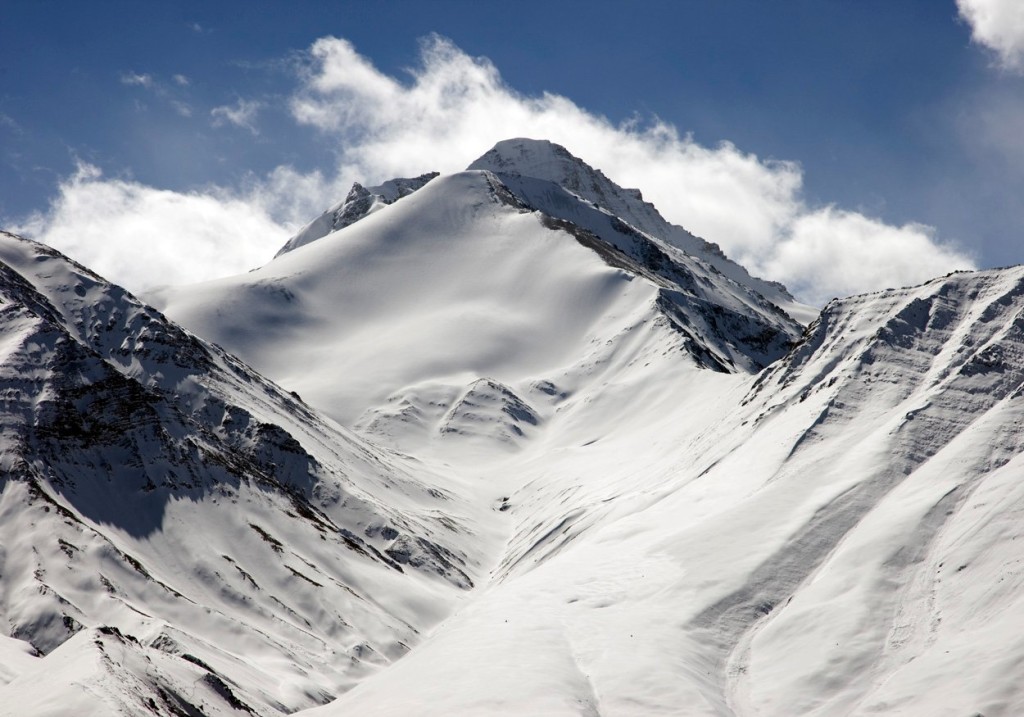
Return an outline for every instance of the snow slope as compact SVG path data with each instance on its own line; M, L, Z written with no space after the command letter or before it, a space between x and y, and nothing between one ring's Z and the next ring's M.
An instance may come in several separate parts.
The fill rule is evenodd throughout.
M759 377L671 375L677 390L639 411L627 404L613 433L595 443L544 450L498 469L521 487L508 498L515 528L491 583L408 657L311 715L373 714L830 715L842 714L1015 715L1024 711L1024 689L1018 679L1024 648L1018 627L1024 603L1024 549L1021 545L1024 394L1024 269L957 275L916 288L834 302L791 355Z
M476 500L490 500L507 522L507 542L496 556L490 582L412 654L322 709L324 713L427 714L843 714L901 710L909 714L1014 713L1022 705L1016 688L994 687L1021 654L1015 640L996 640L965 616L943 626L935 585L948 561L966 565L997 544L1002 552L983 581L989 591L1010 575L1021 554L990 521L973 518L968 496L981 485L1001 486L1005 524L1015 512L1012 489L1018 408L1006 399L1021 383L1016 369L992 382L961 387L959 360L1013 349L1009 332L1021 309L1016 299L990 300L1020 280L1014 272L950 277L930 285L831 304L789 355L753 376L768 359L735 350L736 328L680 335L673 326L694 327L708 305L766 321L765 296L789 302L783 290L753 279L710 247L666 224L650 206L552 144L515 139L501 144L472 166L489 172L441 177L409 199L311 245L248 276L204 287L168 301L169 312L236 350L343 422L484 486ZM274 315L283 341L251 341L203 308L236 300L231 316L251 316L252 288L266 282L288 287L298 305ZM583 290L589 271L629 275L611 302ZM971 669L938 648L942 630L955 645L983 644L1001 656L993 661L973 652ZM1010 589L987 617L1010 635L1017 601ZM665 273L674 278L673 297L698 295L657 310ZM329 351L333 374L299 348L311 345ZM515 201L487 201L483 179ZM484 322L474 322L471 308L493 297ZM992 336L973 329L986 310L991 318ZM954 592L950 609L965 614L971 605ZM539 224L586 239L536 233ZM964 543L956 534L973 529L986 537ZM377 394L352 387L368 375ZM641 261L647 246L665 259ZM513 321L525 305L529 320Z

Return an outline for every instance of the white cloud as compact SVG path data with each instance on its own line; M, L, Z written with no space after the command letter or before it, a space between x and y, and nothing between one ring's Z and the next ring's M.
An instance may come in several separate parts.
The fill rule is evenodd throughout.
M180 86L184 87L190 85L190 81L188 77L182 74L175 74L172 78L174 82Z
M960 14L971 27L973 40L995 51L998 55L1002 65L1006 68L1020 71L1024 70L1024 3L1019 0L956 0Z
M917 223L896 227L858 213L827 207L798 216L761 266L765 274L786 284L792 291L820 303L832 297L840 297L872 289L893 288L939 276L957 268L971 267L971 262L953 247L936 242L932 228Z
M259 101L240 99L232 106L226 105L217 107L211 110L214 126L222 126L226 124L231 124L248 130L254 135L258 135L258 130L255 124L256 117L263 105Z
M755 274L786 282L805 300L819 302L831 296L919 282L954 269L974 267L970 258L956 248L936 242L931 229L914 224L897 227L846 210L809 208L802 199L802 170L794 162L766 161L726 143L706 148L664 122L614 124L558 95L523 96L504 84L496 68L486 59L472 58L441 37L424 42L421 66L412 72L412 82L404 84L378 71L344 39L322 38L312 45L301 88L290 104L295 119L336 137L343 166L371 181L430 170L458 171L501 139L517 136L543 137L562 144L624 186L637 186L669 219L714 242Z
M325 37L312 45L289 107L296 121L320 130L333 144L337 160L326 176L281 167L262 177L249 176L242 186L189 193L170 192L119 179L106 179L86 164L64 183L49 210L24 221L19 229L56 247L137 292L161 283L183 283L243 271L272 257L294 229L343 196L353 180L372 183L395 176L413 176L429 170L459 171L501 139L518 136L550 139L565 146L623 186L636 186L671 220L716 243L755 274L784 282L801 298L815 303L839 295L914 283L974 264L962 251L937 241L931 229L918 225L892 226L855 212L807 206L802 199L802 171L797 163L764 160L727 142L708 148L661 121L614 124L558 95L525 96L506 86L489 60L471 57L437 36L423 43L421 64L404 83L380 72L345 40ZM238 125L256 133L257 101L241 100L212 110L213 123Z
M154 80L152 76L148 74L142 74L131 72L122 74L120 79L123 84L129 85L140 86L149 89L154 86Z
M59 195L46 213L37 213L12 228L15 232L40 240L69 255L105 277L136 291L167 284L184 284L244 271L267 261L286 239L289 230L271 219L255 200L218 193L180 193L157 189L127 180L103 178L98 168L81 162L75 174L60 184Z

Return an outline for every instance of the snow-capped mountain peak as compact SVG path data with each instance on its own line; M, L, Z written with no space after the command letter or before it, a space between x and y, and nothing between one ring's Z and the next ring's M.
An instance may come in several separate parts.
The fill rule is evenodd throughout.
M666 224L653 205L644 201L640 190L621 188L602 173L568 151L565 147L546 140L517 138L502 141L468 166L469 170L489 170L499 175L517 175L553 182L583 199L599 206L644 231ZM707 244L706 251L714 251L713 245ZM648 233L660 234L656 231Z
M709 265L548 180L481 170L471 170L436 178L412 194L314 242L298 247L253 272L181 291L168 290L155 300L183 323L245 357L260 370L291 387L344 425L375 426L377 440L416 429L434 436L473 435L443 430L445 413L473 382L489 378L509 388L524 402L527 387L539 381L594 380L591 341L618 345L617 334L645 316L664 334L642 350L667 341L697 365L720 371L753 372L780 357L802 328L763 295L721 274ZM385 427L392 417L408 425Z
M618 217L640 231L663 240L704 261L728 277L762 294L774 303L801 316L805 314L782 284L752 277L744 268L727 258L718 245L696 236L665 219L653 204L645 201L640 190L623 188L562 146L546 140L515 138L498 142L493 148L469 165L469 169L485 169L500 175L517 175L550 181Z
M652 204L645 202L639 189L621 187L607 177L604 173L573 154L563 146L550 141L525 138L513 138L498 142L495 146L469 165L467 169L487 170L500 174L514 174L552 181L584 198L621 215L635 213L638 218L647 212L651 217L660 216Z

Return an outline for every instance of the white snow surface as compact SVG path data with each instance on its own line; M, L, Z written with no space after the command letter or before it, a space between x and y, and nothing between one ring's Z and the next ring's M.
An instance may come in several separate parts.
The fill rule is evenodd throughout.
M805 330L776 306L787 294L731 268L707 246L674 241L632 194L547 143L513 139L484 156L487 166L439 178L242 276L162 293L152 300L209 344L52 252L10 237L0 242L0 382L3 392L0 499L0 614L10 627L0 647L0 715L165 714L439 715L1024 715L1024 528L1024 268L953 274L920 286L832 301ZM105 429L110 404L129 406L116 431Z
M432 433L445 428L444 414L478 378L494 379L522 394L534 383L556 380L551 397L577 388L574 383L602 369L594 362L602 344L621 347L617 337L652 324L682 335L675 346L689 349L699 361L723 370L758 368L780 356L802 328L774 304L669 244L644 233L548 181L510 177L507 185L487 171L469 171L435 179L417 192L338 231L280 255L268 265L244 275L164 292L153 299L180 322L243 357L260 371L301 394L344 425L371 424L383 431L394 419Z
M282 247L277 256L321 238L332 232L337 231L390 204L412 193L437 176L436 172L422 175L415 178L396 178L385 182L378 186L364 187L358 183L354 184L346 198L326 211L322 215L305 226Z

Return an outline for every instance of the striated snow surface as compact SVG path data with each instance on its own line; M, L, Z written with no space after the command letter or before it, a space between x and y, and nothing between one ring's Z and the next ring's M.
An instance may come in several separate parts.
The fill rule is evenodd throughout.
M915 287L833 301L811 322L783 288L752 278L711 246L664 222L653 208L554 144L510 139L462 173L440 177L335 227L333 219L249 275L163 292L151 300L193 333L47 249L7 236L0 245L0 378L4 400L0 423L0 614L9 626L0 647L0 714L519 715L1015 715L1024 713L1024 527L1024 268L955 274Z

